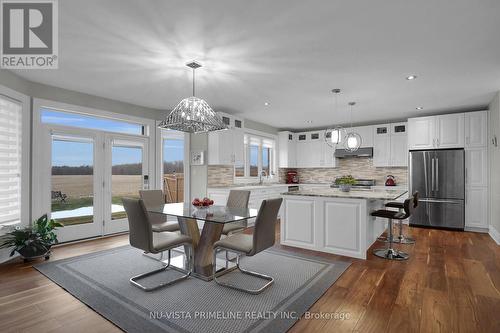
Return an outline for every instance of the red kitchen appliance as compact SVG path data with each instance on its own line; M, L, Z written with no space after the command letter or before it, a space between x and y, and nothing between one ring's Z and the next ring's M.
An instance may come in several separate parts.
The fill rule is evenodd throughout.
M395 177L393 175L389 175L386 177L385 186L396 186Z
M299 183L299 179L297 173L297 171L287 171L287 175L286 182L288 184L297 184Z

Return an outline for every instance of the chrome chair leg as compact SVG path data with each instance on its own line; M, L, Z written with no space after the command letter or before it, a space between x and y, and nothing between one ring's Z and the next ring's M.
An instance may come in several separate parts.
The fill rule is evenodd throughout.
M158 269L148 272L137 275L129 279L130 283L135 286L147 292L148 292L174 284L189 277L192 274L194 262L192 244L189 243L181 244L182 245L188 245L189 249L188 270L184 270L185 274L178 278L171 281L165 282L155 286L151 287L147 287L139 283L137 281L146 277L151 276L158 273L166 271L170 267L171 255L171 249L167 249L168 255L168 259L166 265ZM163 258L163 252L162 255Z
M237 254L236 261L236 268L242 273L248 275L257 277L269 281L265 285L258 289L247 289L233 285L229 283L223 282L218 280L216 272L217 270L216 263L216 259L217 253L219 249L227 250L223 248L215 248L213 252L213 278L215 282L219 285L237 290L248 293L253 294L260 294L266 289L273 284L274 278L270 276L260 273L248 270L241 268L239 260L240 260L240 253L235 253Z
M373 254L378 257L390 260L406 260L410 257L407 253L397 250L393 248L393 239L394 241L393 232L393 223L392 219L389 219L388 232L387 240L388 238L387 246L384 250L384 248L374 249Z
M403 224L402 220L399 220L399 224L398 229L399 229L399 233L398 237L394 240L395 243L404 244L413 244L415 243L415 239L410 237L407 237L403 235Z

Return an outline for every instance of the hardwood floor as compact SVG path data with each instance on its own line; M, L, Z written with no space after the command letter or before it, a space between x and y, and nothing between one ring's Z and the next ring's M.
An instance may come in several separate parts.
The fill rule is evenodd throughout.
M417 244L402 246L411 256L409 260L404 262L387 261L370 255L367 261L357 259L339 279L309 310L313 314L343 313L349 319L339 320L322 318L312 319L300 319L289 332L340 332L347 331L370 332L500 332L500 247L486 234L410 228L409 232L417 239ZM28 264L18 261L0 265L0 332L120 332L118 328L46 278ZM128 244L128 235L113 237L63 246L55 248L51 261ZM284 249L334 258L342 257L276 245ZM379 248L383 243L376 243Z

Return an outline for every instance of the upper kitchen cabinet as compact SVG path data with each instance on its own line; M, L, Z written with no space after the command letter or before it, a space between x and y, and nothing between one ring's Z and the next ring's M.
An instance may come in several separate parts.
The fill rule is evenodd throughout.
M407 166L408 162L407 131L407 123L395 123L393 124L385 124L373 126L373 165L376 167L402 167Z
M441 115L437 116L414 118L410 118L408 121L408 143L409 149L417 150L455 148L463 148L465 143L464 134L464 113L459 114Z
M408 143L409 149L420 149L422 150L435 148L436 134L436 117L422 117L418 118L412 118L408 119Z
M389 166L394 167L406 167L408 164L408 148L407 127L407 123L392 123L391 126L391 133L390 156L390 162Z
M488 129L488 111L480 111L474 112L465 113L465 148L472 148L487 147L487 143L488 137L487 133Z
M447 148L463 148L465 143L464 126L464 114L455 114L443 115L437 116L437 132L436 136L437 140L436 144L438 149Z
M371 147L373 147L374 142L373 127L374 126L361 126L357 127L353 127L351 131L350 127L346 128L347 133L351 132L352 131L358 133L361 137L362 139L360 148Z
M278 132L279 150L279 167L284 168L291 168L296 167L296 138L297 134L288 131Z
M322 131L315 131L296 133L294 134L296 139L296 152L295 159L296 161L295 166L299 168L311 168L334 167L336 166L336 160L334 157L334 149L326 144L324 139L325 131L321 130Z
M208 133L208 164L213 165L244 165L244 141L243 120L227 114L219 113L223 121L229 128L228 130L218 131Z
M377 167L382 167L389 166L391 158L390 159L391 145L390 128L390 124L383 124L374 126L373 127L373 165Z

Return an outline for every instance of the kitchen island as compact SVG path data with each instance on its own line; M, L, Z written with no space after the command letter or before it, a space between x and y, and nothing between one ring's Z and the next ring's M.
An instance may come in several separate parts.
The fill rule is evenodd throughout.
M361 190L353 189L349 192L343 192L338 189L328 188L315 188L311 189L282 193L283 199L283 214L281 224L281 244L301 248L358 258L365 259L367 250L385 230L387 223L387 219L378 219L371 216L371 212L384 207L385 202L397 200L407 196L407 191L399 189L367 189Z

